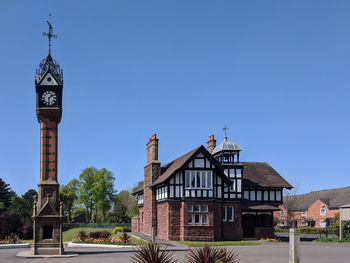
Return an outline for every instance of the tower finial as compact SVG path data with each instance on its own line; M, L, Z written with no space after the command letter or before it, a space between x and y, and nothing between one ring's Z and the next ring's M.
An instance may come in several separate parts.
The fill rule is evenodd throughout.
M228 127L227 128L225 123L225 128L224 126L223 130L225 134L225 139L227 137L227 133Z
M47 21L49 28L49 32L45 32L44 31L43 36L47 36L49 41L49 54L51 57L51 38L57 38L57 35L55 34L53 34L53 28L51 24L51 14L49 14L49 21Z

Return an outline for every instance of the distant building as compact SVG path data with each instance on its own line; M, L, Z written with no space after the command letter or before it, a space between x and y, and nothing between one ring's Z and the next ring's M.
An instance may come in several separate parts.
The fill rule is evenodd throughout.
M154 134L147 144L147 161L144 171L144 184L133 192L138 197L139 217L132 218L132 231L151 235L153 229L158 237L169 240L197 240L201 241L224 240L240 240L244 237L270 237L274 236L273 227L273 211L279 210L278 206L282 204L282 196L283 188L293 187L287 182L266 162L240 162L240 147L236 144L229 141L226 136L222 143L217 146L213 135L209 137L207 148L200 146L172 161L162 166L158 158L158 140Z
M275 211L274 214L275 219L277 219L277 227L284 226L291 227L291 216L290 212L294 214L294 218L298 227L304 227L308 226L313 227L320 227L322 228L327 226L332 218L334 218L335 214L339 212L339 207L346 204L350 203L350 187L343 187L345 188L340 188L317 191L313 191L309 193L296 196L295 201L297 204L295 207L294 211L289 211L282 205L280 205L280 211ZM293 197L284 197L286 202L286 198L295 198Z

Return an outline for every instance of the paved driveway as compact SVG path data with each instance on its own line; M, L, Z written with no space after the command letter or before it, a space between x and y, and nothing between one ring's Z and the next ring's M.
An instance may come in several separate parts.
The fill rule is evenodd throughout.
M121 262L130 262L128 258L132 255L133 249L108 249L74 248L74 250L81 255L79 257L58 259L57 258L45 259L30 259L16 258L15 256L19 251L23 251L23 249L0 249L0 263L26 262L32 262L37 263L41 262L48 263L54 262L85 263L89 262L98 263ZM302 242L301 253L301 262L310 263L350 263L350 243L345 244L306 242ZM240 246L230 247L238 250L241 259L241 263L263 262L270 263L288 263L288 243L266 243L260 246ZM182 259L187 251L184 250L176 250L174 256L178 259ZM68 250L73 251L73 248Z

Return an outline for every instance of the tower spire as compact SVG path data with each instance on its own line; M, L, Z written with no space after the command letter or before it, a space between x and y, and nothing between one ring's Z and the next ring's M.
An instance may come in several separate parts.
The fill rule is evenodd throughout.
M53 28L51 24L51 14L49 14L49 21L47 21L47 23L49 27L49 31L47 32L43 32L43 36L47 36L49 41L49 56L51 56L51 38L57 38L57 35L55 34L53 34Z
M227 134L228 126L227 128L225 123L225 128L224 126L223 130L225 134L225 138L227 138Z

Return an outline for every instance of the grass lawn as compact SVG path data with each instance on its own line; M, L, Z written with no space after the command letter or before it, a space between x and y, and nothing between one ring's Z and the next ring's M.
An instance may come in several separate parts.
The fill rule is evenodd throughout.
M346 243L350 243L350 239L344 239L340 240L337 238L317 238L319 239L315 239L314 242L331 242Z
M78 236L78 233L83 230L84 231L87 233L91 232L104 231L109 231L111 234L113 230L113 228L74 228L63 232L63 242L71 241ZM146 245L147 243L148 242L132 237L130 237L130 238L132 245ZM120 233L117 234L120 235ZM111 235L114 236L116 235Z
M73 228L63 232L63 242L70 241L78 236L78 233L83 230L84 231L88 233L90 232L105 231L109 231L111 234L113 230L113 228Z
M225 241L209 242L191 241L175 241L177 242L184 245L191 247L197 247L202 246L205 244L207 244L211 246L236 246L253 245L261 245L261 243L260 242L252 241Z

